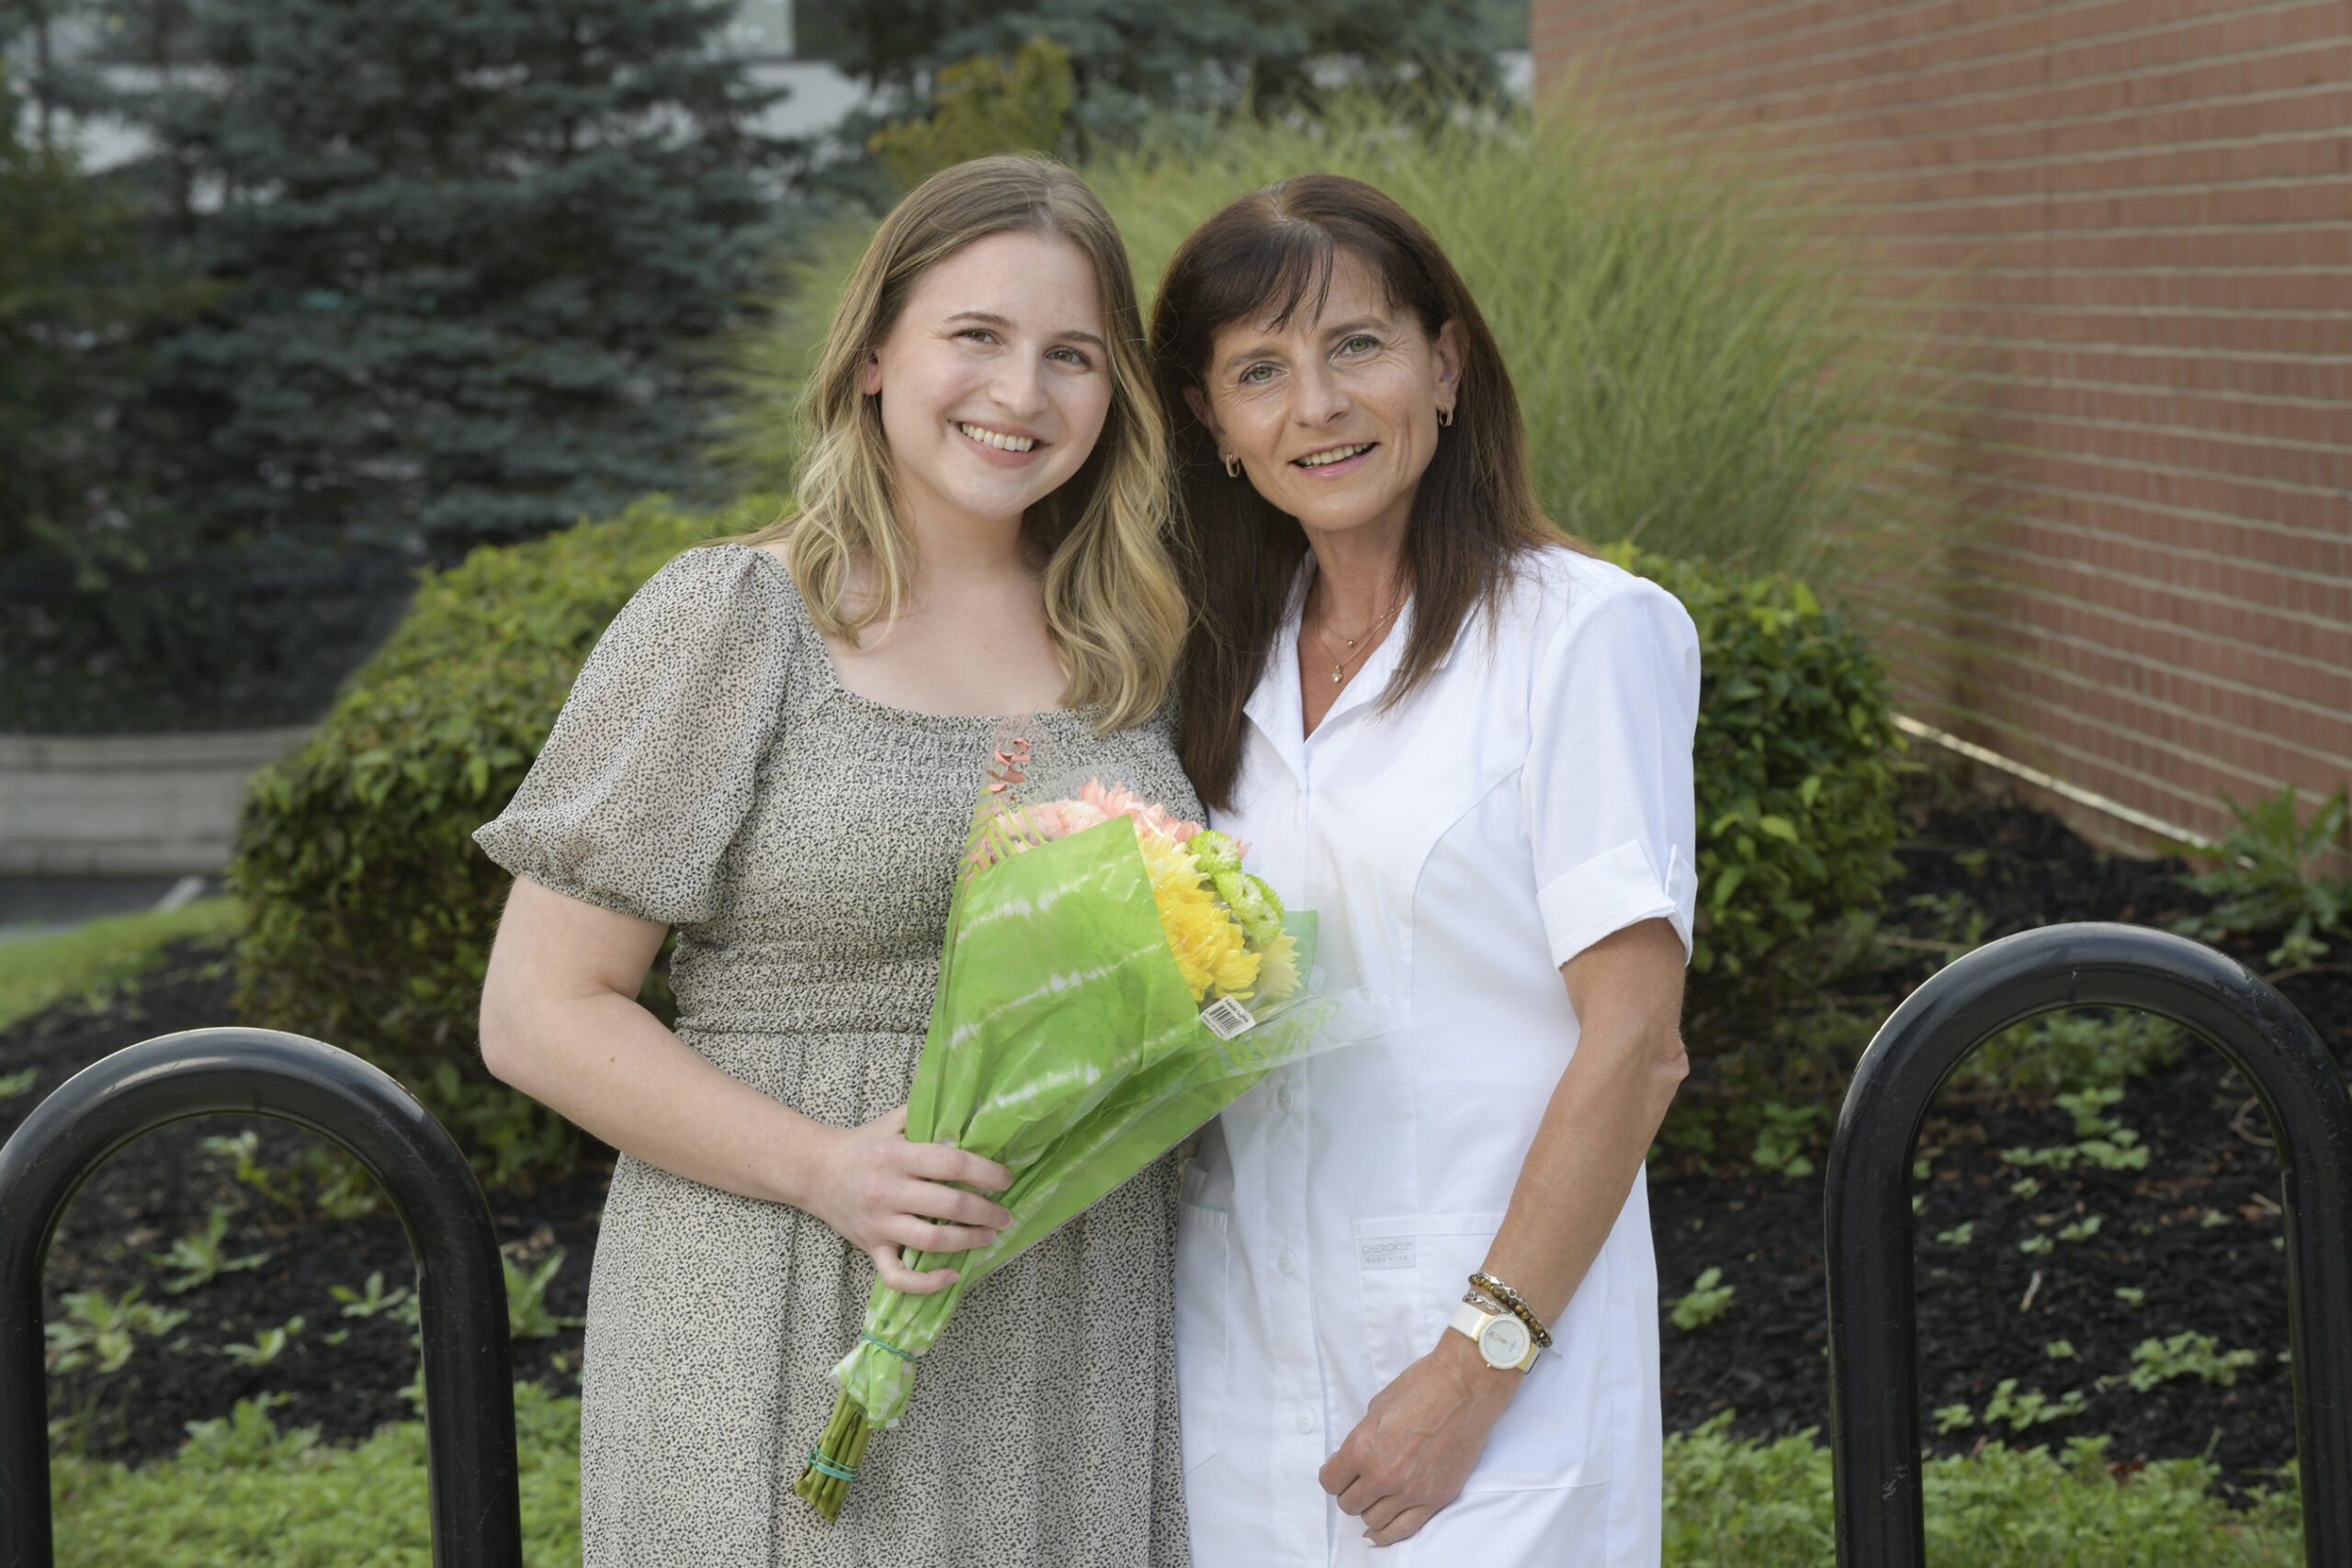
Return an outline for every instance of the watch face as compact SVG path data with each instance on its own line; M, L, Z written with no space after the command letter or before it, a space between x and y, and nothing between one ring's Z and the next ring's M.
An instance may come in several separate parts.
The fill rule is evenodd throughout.
M1504 1316L1489 1321L1478 1335L1478 1343L1482 1355L1490 1366L1500 1368L1517 1367L1526 1357L1531 1342L1529 1331L1517 1317Z

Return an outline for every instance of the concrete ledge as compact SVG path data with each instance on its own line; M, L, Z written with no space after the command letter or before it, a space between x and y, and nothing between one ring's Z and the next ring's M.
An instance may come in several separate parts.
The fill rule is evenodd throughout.
M0 875L175 875L212 874L226 866L248 777L300 745L311 729L296 727L263 730L107 736L0 736Z

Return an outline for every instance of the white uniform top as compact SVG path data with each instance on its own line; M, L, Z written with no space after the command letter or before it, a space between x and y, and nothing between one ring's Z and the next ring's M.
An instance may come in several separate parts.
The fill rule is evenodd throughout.
M1654 1568L1660 1555L1661 1448L1655 1268L1644 1187L1638 1179L1609 1238L1492 1435L1462 1495L1408 1543L1373 1553L1316 1479L1378 1391L1434 1346L1493 1239L1578 1028L1558 966L1611 931L1663 916L1689 942L1696 896L1692 748L1700 675L1696 633L1680 604L1651 582L1560 547L1529 558L1491 615L1475 615L1431 680L1385 715L1378 701L1410 635L1409 608L1311 737L1303 737L1296 638L1306 575L1252 697L1235 807L1213 825L1252 845L1250 863L1291 901L1317 909L1332 962L1351 951L1366 985L1393 1009L1388 1033L1281 1069L1226 1111L1187 1173L1179 1234L1176 1327L1184 1461L1195 1568L1316 1568L1345 1563Z

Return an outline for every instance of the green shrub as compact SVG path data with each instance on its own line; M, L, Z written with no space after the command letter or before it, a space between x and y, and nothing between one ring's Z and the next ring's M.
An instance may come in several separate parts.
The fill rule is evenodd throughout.
M1823 607L1804 583L1781 573L1747 578L1621 546L1602 553L1675 593L1693 617L1702 647L1702 694L1695 743L1700 916L1691 968L1692 1016L1712 1025L1691 1031L1694 1050L1726 1049L1751 1043L1770 1015L1815 990L1826 955L1845 939L1850 919L1877 908L1884 884L1897 874L1894 765L1902 742L1893 726L1884 669L1842 616Z
M231 874L250 919L237 951L239 1008L254 1021L322 1039L365 1055L401 1079L452 1126L493 1184L564 1162L572 1136L560 1119L488 1081L480 1066L476 1025L480 985L506 876L471 844L469 832L503 809L537 754L585 655L628 595L679 550L715 536L758 526L775 509L756 501L715 516L647 501L616 521L584 525L526 545L477 549L457 569L425 575L408 615L379 652L351 679L323 725L300 750L256 777L248 795Z
M1060 142L1076 86L1069 51L1040 34L1008 57L982 53L940 69L931 90L932 111L927 118L893 121L869 137L867 144L902 188L910 188L933 172L970 159L1001 153L1054 150Z

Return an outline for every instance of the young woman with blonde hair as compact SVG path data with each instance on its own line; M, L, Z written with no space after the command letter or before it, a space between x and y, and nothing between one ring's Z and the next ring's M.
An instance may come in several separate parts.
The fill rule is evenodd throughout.
M795 511L760 534L685 552L644 586L598 643L522 791L477 840L517 878L488 969L481 1032L489 1066L619 1149L592 1277L582 1406L582 1546L590 1567L1070 1562L1160 1568L1187 1562L1170 1350L1174 1168L1163 1160L977 1289L925 1365L908 1419L875 1442L840 1521L829 1526L790 1490L836 1396L830 1368L856 1334L875 1275L910 1292L944 1289L953 1271L909 1272L899 1248L984 1244L1009 1216L986 1196L1010 1179L990 1161L902 1137L961 836L1000 717L1022 714L1069 760L1123 773L1149 795L1193 811L1164 701L1186 615L1165 544L1165 442L1124 245L1080 180L1046 161L994 157L933 175L888 217L848 285L808 394L812 439ZM650 961L673 928L674 1034L635 1000Z

